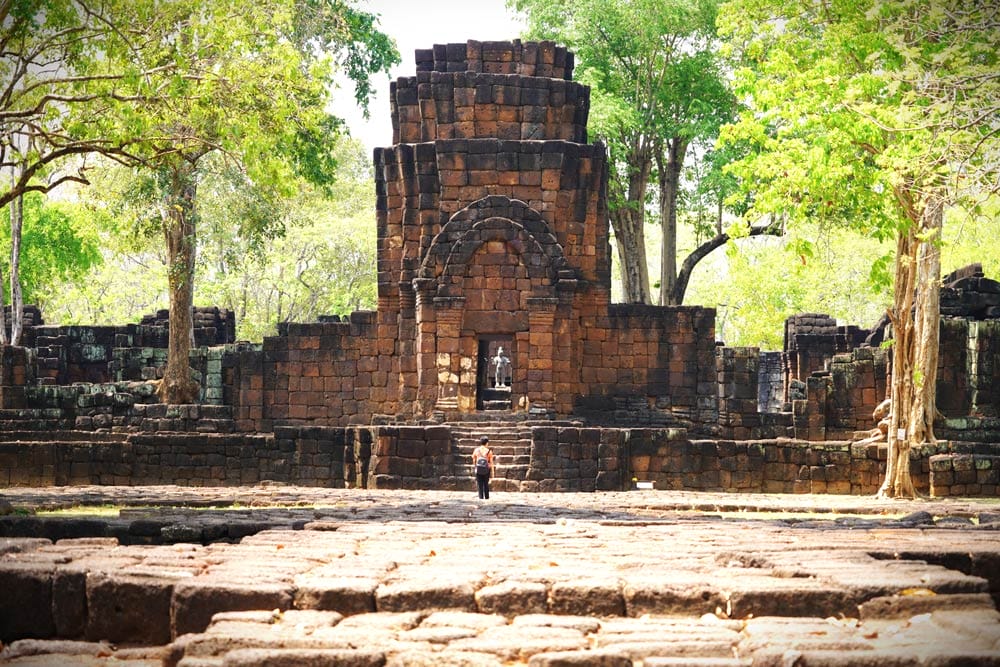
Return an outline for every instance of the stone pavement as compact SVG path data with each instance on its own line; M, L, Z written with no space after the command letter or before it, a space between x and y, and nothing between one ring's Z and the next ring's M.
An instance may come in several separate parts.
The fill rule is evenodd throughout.
M959 500L885 501L846 496L776 496L644 491L590 494L496 494L480 503L470 493L323 489L271 485L248 488L111 487L4 489L0 495L16 509L112 504L129 506L118 516L34 516L18 510L0 520L0 639L6 642L0 663L14 665L233 667L303 665L597 665L641 667L672 665L1000 665L1000 502Z

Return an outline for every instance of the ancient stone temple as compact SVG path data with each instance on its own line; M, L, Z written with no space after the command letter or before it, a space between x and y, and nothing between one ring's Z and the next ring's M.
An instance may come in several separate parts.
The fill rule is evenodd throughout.
M417 76L399 79L391 88L394 146L375 151L378 200L379 276L378 337L394 340L392 374L398 374L398 394L387 397L395 412L417 416L474 412L489 404L538 415L568 415L589 398L623 395L674 401L668 406L690 420L714 418L696 413L697 382L713 380L712 313L698 309L672 310L610 307L611 260L606 197L606 151L601 144L587 144L588 88L572 81L573 56L550 42L452 44L417 53ZM511 384L495 391L490 363L501 346L509 357ZM679 338L680 330L701 334L702 348Z
M633 479L655 483L656 488L786 492L872 493L884 474L885 446L862 442L889 384L884 322L871 329L841 325L822 313L789 318L783 352L728 347L715 340L715 310L694 306L666 307L612 304L606 150L587 139L589 90L573 80L573 55L550 42L470 42L417 51L415 76L399 78L391 87L392 146L375 150L378 309L304 323L284 322L260 345L234 342L232 312L200 308L191 365L203 388L198 405L158 405L151 382L162 374L166 343L165 312L124 327L67 327L44 323L36 311L25 330L26 347L3 349L0 371L0 484L128 483L238 484L268 479L306 484L390 488L471 488L468 452L481 435L489 435L498 455L498 490L587 491L631 488ZM938 386L941 442L914 452L913 472L917 487L938 495L996 495L1000 478L1000 285L974 265L948 277L942 290L941 367Z

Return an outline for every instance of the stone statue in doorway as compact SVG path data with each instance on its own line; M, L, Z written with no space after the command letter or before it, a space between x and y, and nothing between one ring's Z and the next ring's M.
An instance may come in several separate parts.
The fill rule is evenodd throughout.
M510 359L504 353L502 345L497 351L491 362L495 367L494 377L495 381L495 387L500 387L504 386L507 374L507 370L510 365Z

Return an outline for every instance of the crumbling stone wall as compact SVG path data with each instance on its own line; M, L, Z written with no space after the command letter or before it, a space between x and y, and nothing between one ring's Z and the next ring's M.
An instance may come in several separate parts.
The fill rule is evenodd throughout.
M43 325L44 321L43 315L40 309L34 304L24 304L22 308L22 343L28 346L33 346L33 341L31 337L31 330L35 327ZM12 306L8 304L3 306L4 322L6 331L8 335L8 341L11 332L12 316Z
M786 387L794 380L805 381L807 398L793 401L795 437L814 441L852 438L856 433L873 429L872 411L887 395L891 360L888 352L877 345L891 335L887 317L866 334L864 344L857 342L866 331L855 327L834 328L833 319L819 314L791 318L786 326ZM1000 423L993 423L1000 415L1000 392L996 380L1000 367L1000 284L984 276L980 264L973 264L943 278L938 369L937 408L948 421L937 427L940 436L961 441L979 439L985 442L1000 442Z
M359 311L352 314L349 320L305 324L281 323L278 336L266 337L260 350L248 349L237 351L238 358L225 363L229 371L225 376L233 391L234 419L242 430L269 431L280 425L306 424L328 426L369 423L373 414L390 402L396 386L390 379L392 354L379 354L380 346L376 334L376 313Z
M354 464L353 434L346 430L311 427L295 428L277 428L273 434L115 433L91 434L84 441L70 432L61 433L40 442L0 442L0 486L90 485L134 485L231 486L252 484L267 480L298 484L344 487Z
M45 385L66 385L78 382L95 383L151 380L161 378L165 366L168 331L168 313L164 310L144 317L140 323L121 326L73 326L45 325L38 307L26 306L23 345L32 349L33 377L37 383ZM195 345L206 346L234 343L235 338L235 314L225 309L195 307L194 318Z

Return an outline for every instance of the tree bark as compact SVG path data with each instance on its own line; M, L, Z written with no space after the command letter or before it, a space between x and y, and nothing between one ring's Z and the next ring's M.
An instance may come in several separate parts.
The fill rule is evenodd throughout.
M691 276L698 263L714 250L726 244L731 237L725 233L719 233L718 235L697 247L684 260L679 271L673 288L667 299L666 305L682 305ZM783 232L780 226L773 225L751 227L748 236L768 235L781 236Z
M23 328L23 295L21 286L19 269L20 265L22 231L23 225L23 196L19 195L9 202L10 218L11 248L10 257L10 283L11 305L10 344L15 346L20 345Z
M193 342L193 285L195 261L195 210L196 185L193 165L185 161L171 168L161 216L167 249L168 282L169 290L169 332L167 365L159 389L159 395L162 402L169 404L189 404L198 401L199 385L192 377L189 358Z
M928 196L918 220L899 236L897 243L894 302L889 314L893 329L892 377L891 382L892 413L890 423L886 477L877 496L895 498L912 498L917 496L910 472L910 453L913 447L935 441L933 422L936 412L936 382L939 348L940 306L940 236L943 220L943 201L933 194Z
M915 300L915 355L914 366L916 370L914 403L911 409L910 428L914 435L912 441L916 444L936 442L933 425L936 414L936 391L939 354L941 265L940 246L943 223L943 203L940 198L932 195L926 203L921 222L921 242L918 250L917 265L917 290Z
M10 341L7 330L7 326L4 308L4 298L2 286L3 282L2 267L0 267L0 345L7 345ZM16 171L13 167L11 170L11 177L12 187L17 184L17 175ZM8 202L8 213L13 220L13 210Z
M670 305L677 278L677 200L681 172L687 148L688 142L679 137L672 137L666 143L666 151L658 150L656 154L658 169L659 199L660 218L662 227L660 291L659 301L660 305Z
M628 186L618 186L618 201L610 213L610 221L615 234L617 250L620 264L625 303L651 303L644 233L645 215L645 201L651 169L651 159L644 147L638 146L630 153L626 167L628 171Z

